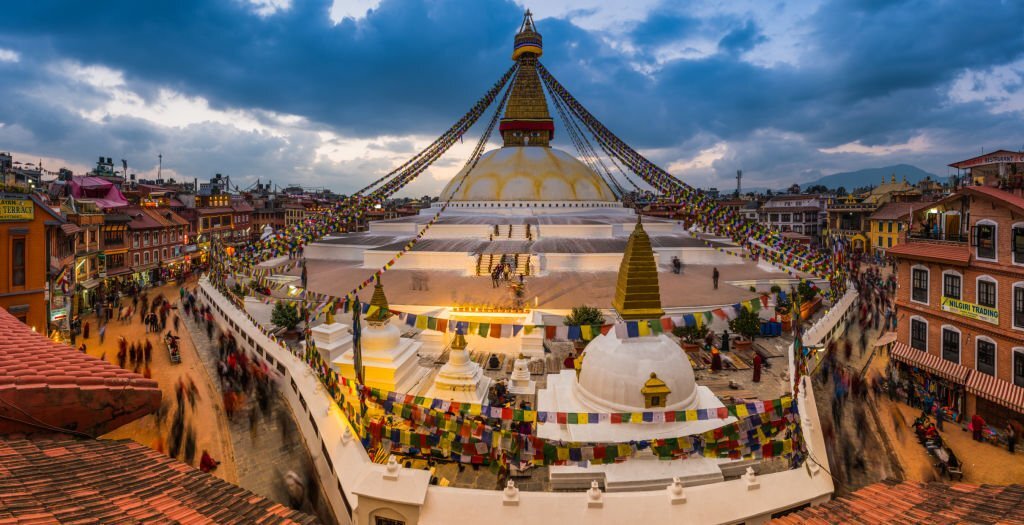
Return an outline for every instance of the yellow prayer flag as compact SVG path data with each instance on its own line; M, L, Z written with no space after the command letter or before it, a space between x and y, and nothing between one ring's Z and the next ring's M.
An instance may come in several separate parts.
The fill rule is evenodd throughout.
M650 335L650 329L649 325L647 321L640 321L636 324L638 324L638 332L639 336L646 336Z
M749 413L745 404L740 404L736 405L736 412L738 417L746 417L750 414Z
M428 317L421 315L417 317L415 325L417 329L426 329L428 326Z
M687 410L685 413L685 421L697 421L698 417L697 410Z
M480 415L481 413L481 405L475 403L470 405L469 412L472 415Z
M786 455L791 454L793 451L793 441L790 439L788 439L783 441L783 454Z
M631 447L627 444L618 444L618 457L627 457L631 455L632 451Z
M530 410L528 411L524 411L524 420L527 422L532 422L536 421L537 413L536 411Z
M631 413L631 422L634 423L641 423L643 422L643 418L642 413L636 412L638 413Z
M569 449L565 447L557 447L556 458L561 461L565 461L569 459Z
M582 338L588 341L593 338L593 331L591 325L581 325L581 330Z

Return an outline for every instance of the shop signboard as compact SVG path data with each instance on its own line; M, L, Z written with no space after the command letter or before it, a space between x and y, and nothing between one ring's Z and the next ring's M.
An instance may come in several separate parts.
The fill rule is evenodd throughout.
M968 318L982 321L997 325L999 324L999 313L997 309L943 296L941 299L941 309Z
M34 218L34 204L32 200L27 198L0 198L0 222L13 222L32 221Z

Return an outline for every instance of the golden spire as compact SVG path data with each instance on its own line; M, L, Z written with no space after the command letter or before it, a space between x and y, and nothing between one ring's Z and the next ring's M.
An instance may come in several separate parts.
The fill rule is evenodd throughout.
M649 237L644 230L638 213L637 225L629 238L619 270L615 296L612 304L622 319L629 320L656 319L665 314L661 306L657 266Z
M461 328L457 328L455 336L451 344L451 350L464 350L468 345Z
M379 274L377 276L373 294L371 299L370 306L379 308L373 314L367 317L367 320L378 321L385 321L392 316L391 315L387 299L385 295Z
M499 127L505 146L548 146L554 132L553 120L550 115L540 79L537 72L537 60L542 54L542 36L536 31L531 14L527 9L522 25L514 40L514 48L512 59L518 63L519 68L514 79L509 98Z

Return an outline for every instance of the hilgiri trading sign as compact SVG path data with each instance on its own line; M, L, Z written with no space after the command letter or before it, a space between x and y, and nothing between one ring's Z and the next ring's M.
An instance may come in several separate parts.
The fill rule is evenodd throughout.
M941 299L941 310L954 313L962 316L998 325L999 323L999 313L997 309L967 302L956 299L943 296Z
M19 221L31 221L34 217L34 205L32 200L28 199L0 198L0 222Z

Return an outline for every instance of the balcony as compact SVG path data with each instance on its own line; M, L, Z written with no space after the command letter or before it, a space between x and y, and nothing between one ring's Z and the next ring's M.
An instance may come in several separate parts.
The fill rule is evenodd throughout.
M907 240L913 242L923 241L926 242L933 242L947 244L966 244L968 241L968 237L966 234L957 232L941 232L919 231L912 231L907 233Z

